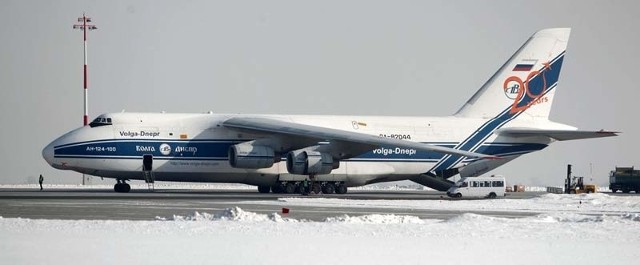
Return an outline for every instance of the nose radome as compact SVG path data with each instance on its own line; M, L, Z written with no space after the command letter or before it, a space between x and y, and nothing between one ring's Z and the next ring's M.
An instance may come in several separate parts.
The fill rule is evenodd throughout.
M53 142L49 144L42 150L42 155L45 160L48 164L53 165L54 150L53 146Z

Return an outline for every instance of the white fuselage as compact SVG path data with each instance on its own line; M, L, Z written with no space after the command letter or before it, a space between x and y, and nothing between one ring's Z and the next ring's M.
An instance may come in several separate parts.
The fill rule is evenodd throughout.
M293 192L302 180L311 179L316 193L320 184L325 193L344 193L346 186L357 186L372 183L407 179L438 190L446 191L453 183L448 178L458 175L463 178L480 176L524 154L545 148L549 142L615 136L615 132L599 131L579 131L574 127L549 121L549 115L563 64L570 33L568 28L542 29L532 35L498 70L453 116L441 117L308 116L208 114L121 113L102 114L88 126L72 131L50 143L43 151L43 157L55 168L73 170L92 175L119 179L113 190L126 193L130 188L123 180L132 179L196 182L230 182L257 185L260 192Z
M199 114L129 113L113 113L99 116L109 118L110 124L92 127L87 126L71 131L49 144L43 151L43 155L49 164L59 169L66 169L97 176L120 179L142 179L142 156L152 154L155 179L165 181L244 183L254 185L270 185L277 181L300 180L307 176L290 175L284 161L277 162L269 168L255 169L234 168L229 165L228 150L230 146L243 142L271 137L266 133L245 132L226 128L221 123L232 117L261 117L386 137L462 149L480 153L512 158L545 148L551 142L547 137L514 138L497 137L494 130L485 129L488 119L449 117L385 117L363 116L311 116ZM340 161L340 165L329 174L316 176L321 181L341 181L350 186L357 186L375 182L404 180L431 171L457 167L470 162L466 158L449 159L442 153L421 151L390 146L370 150L351 158ZM513 120L509 125L514 127L523 126L554 129L567 127L545 120ZM483 168L483 173L494 168ZM276 154L285 158L286 153Z

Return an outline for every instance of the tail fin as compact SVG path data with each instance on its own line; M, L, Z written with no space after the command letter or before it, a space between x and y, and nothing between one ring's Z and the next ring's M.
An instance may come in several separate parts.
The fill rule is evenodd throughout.
M548 118L564 57L570 33L570 28L554 28L541 30L535 33L466 103L455 115L460 117L481 118L492 118L504 115L514 118L524 113L524 117Z

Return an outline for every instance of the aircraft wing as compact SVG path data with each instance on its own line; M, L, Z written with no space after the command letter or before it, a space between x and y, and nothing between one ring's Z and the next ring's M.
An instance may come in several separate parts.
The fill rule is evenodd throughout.
M489 155L458 150L456 149L415 142L360 133L337 129L316 126L266 118L240 117L227 119L222 125L228 128L248 130L265 133L271 133L295 137L314 138L320 141L340 141L353 144L368 146L369 147L364 149L372 150L376 147L388 146L414 149L424 151L433 151L448 154L476 158L496 159L497 157Z
M497 134L510 137L525 137L540 136L544 136L560 141L583 139L594 138L617 136L619 132L606 131L602 130L596 131L566 130L543 130L539 129L519 128L505 128L499 130Z

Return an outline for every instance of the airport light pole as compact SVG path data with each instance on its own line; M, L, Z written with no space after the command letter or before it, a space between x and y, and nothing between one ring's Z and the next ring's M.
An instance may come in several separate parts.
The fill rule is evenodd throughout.
M87 57L87 32L91 30L96 30L97 28L95 25L86 23L91 22L91 18L86 16L83 12L83 17L79 17L77 21L83 24L74 24L72 29L78 29L83 31L83 39L84 43L83 48L84 66L83 71L84 79L83 83L84 91L84 105L83 126L86 126L88 123L88 95L87 84L88 86L87 66L88 62ZM83 173L82 181L82 185L85 185L85 176Z
M88 82L87 69L87 31L98 29L95 25L91 24L87 24L87 22L91 22L91 18L87 17L83 12L83 16L78 18L78 22L82 22L82 24L74 24L73 27L75 29L80 29L83 33L83 38L84 44L83 48L84 60L84 66L83 70L84 78L84 109L83 124L85 127L88 123L88 101L87 86Z

